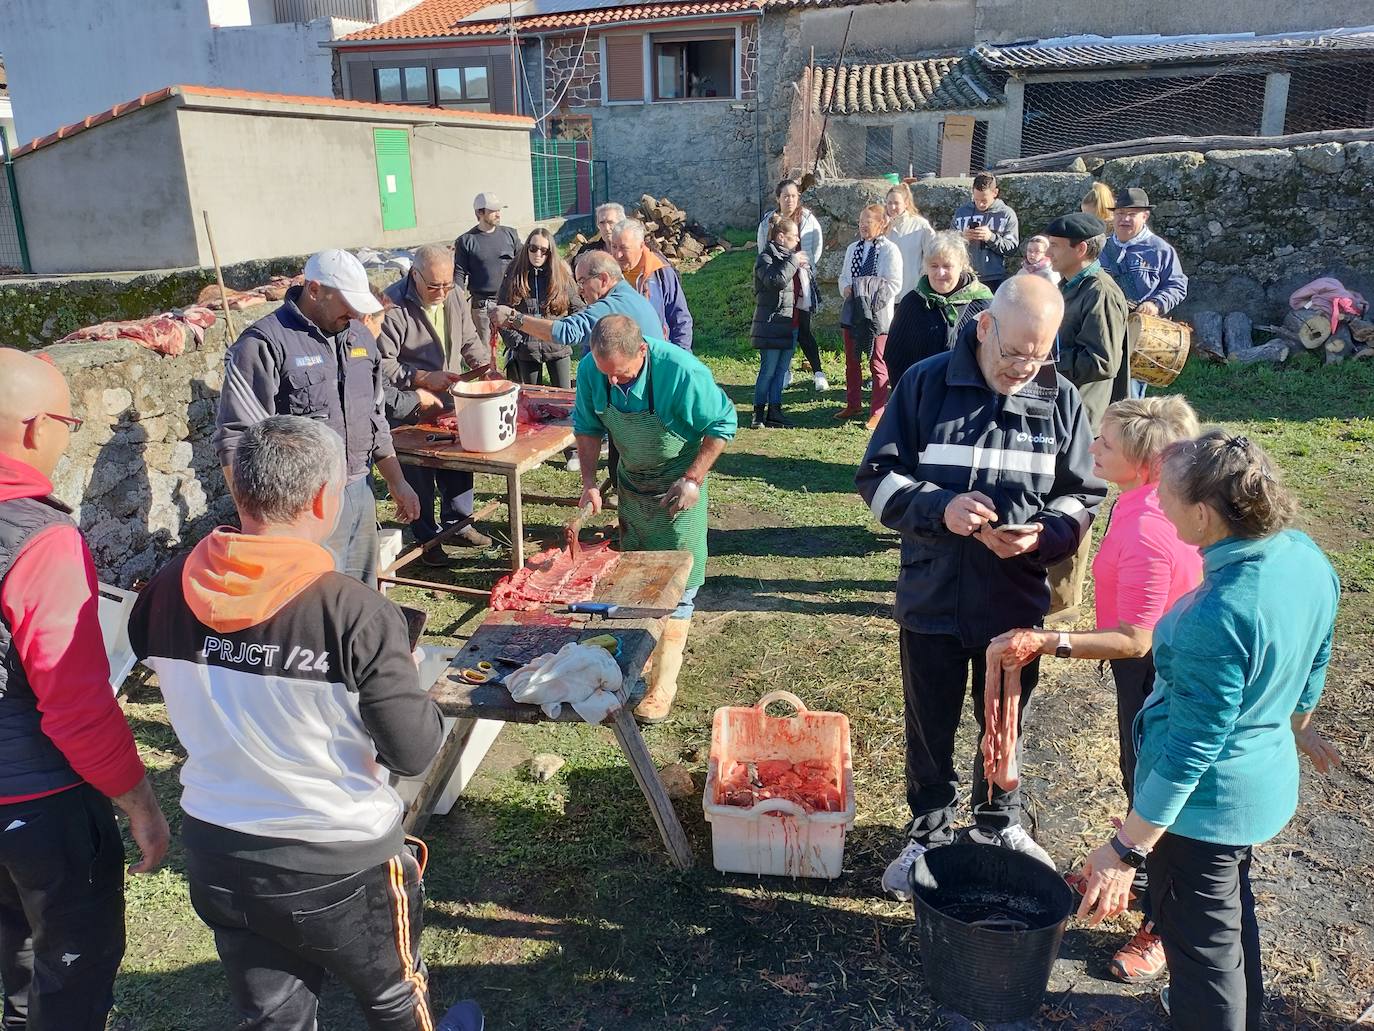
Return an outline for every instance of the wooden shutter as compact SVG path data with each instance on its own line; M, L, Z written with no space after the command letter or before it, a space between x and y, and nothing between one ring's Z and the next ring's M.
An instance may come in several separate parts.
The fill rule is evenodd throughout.
M348 84L347 99L375 102L376 98L375 85L372 70L372 63L370 59L355 59L344 63L347 71L346 80Z
M623 101L644 101L643 34L617 34L604 36L605 66L603 70L606 100L610 102Z

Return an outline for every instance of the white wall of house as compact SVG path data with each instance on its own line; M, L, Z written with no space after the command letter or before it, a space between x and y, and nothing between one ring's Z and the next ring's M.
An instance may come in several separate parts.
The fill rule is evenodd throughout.
M0 5L0 36L5 42L5 57L17 131L22 140L29 140L133 98L179 82L281 93L333 96L331 55L319 44L361 27L357 22L326 18L303 24L274 24L271 0L145 0L115 4L102 0L5 0Z

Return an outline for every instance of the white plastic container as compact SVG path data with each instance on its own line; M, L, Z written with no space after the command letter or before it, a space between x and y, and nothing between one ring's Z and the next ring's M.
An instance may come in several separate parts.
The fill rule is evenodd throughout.
M718 871L832 879L841 874L846 831L855 823L855 801L848 717L841 713L810 711L798 697L783 690L765 694L754 707L721 707L714 713L711 751L703 802L705 816L712 829L713 861ZM794 802L779 798L767 799L747 808L720 802L720 788L724 773L736 762L754 762L779 759L795 764L820 759L838 771L842 809L837 812L810 812ZM797 710L792 717L771 717L764 711L772 701L786 701Z
M515 442L517 429L519 384L506 380L479 380L455 384L451 389L455 402L455 412L460 445L465 451L487 453L503 450Z

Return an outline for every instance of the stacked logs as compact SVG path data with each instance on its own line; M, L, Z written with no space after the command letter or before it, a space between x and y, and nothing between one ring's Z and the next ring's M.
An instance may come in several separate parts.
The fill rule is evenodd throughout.
M1281 324L1253 325L1249 316L1242 312L1232 312L1224 316L1216 311L1201 311L1193 317L1194 348L1205 360L1220 363L1254 364L1258 363L1281 364L1294 354L1304 351L1321 351L1325 365L1335 364L1350 359L1374 359L1374 320L1344 316L1333 331L1329 314L1313 309L1305 308L1288 312ZM1271 337L1256 345L1253 335L1255 329Z
M696 261L725 249L724 242L707 230L666 197L657 199L647 194L641 197L639 205L627 215L644 223L646 230L646 243L674 264L684 261ZM599 233L589 238L579 233L572 239L568 254L569 261L588 244L601 241Z

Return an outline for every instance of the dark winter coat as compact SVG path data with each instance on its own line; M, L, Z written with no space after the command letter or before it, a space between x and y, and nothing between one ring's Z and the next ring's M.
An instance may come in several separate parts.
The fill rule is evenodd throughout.
M508 361L537 362L549 362L571 355L571 346L565 342L543 341L511 328L500 331L505 342ZM582 310L587 306L574 290L569 310L552 316L547 312L547 298L550 273L546 268L530 268L528 273L527 294L519 305L513 306L523 313L541 318L554 318ZM508 305L515 268L512 264L503 282L498 296L500 303Z
M797 252L786 250L774 241L770 241L755 261L754 284L756 303L751 330L751 340L756 349L787 349L795 346L793 320L795 303L793 281L798 268Z
M890 383L895 386L907 369L921 361L951 349L963 327L989 306L988 297L975 297L961 302L956 300L949 305L955 317L952 324L941 306L923 293L921 289L913 289L906 294L898 304L888 335L884 354L887 364ZM950 296L955 298L968 293L976 281L971 273L964 273ZM918 282L929 282L923 275Z

